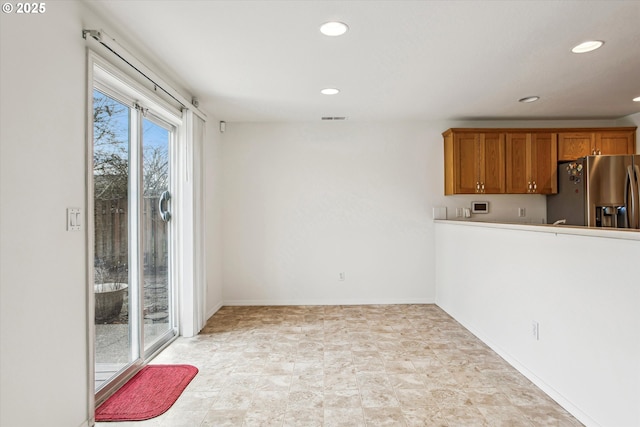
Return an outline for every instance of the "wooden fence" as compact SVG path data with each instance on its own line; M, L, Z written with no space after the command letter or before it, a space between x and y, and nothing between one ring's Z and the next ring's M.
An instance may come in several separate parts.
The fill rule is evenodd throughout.
M94 222L95 226L95 257L97 262L104 263L108 265L129 265L128 255L129 209L127 198L109 200L95 200ZM167 269L168 263L167 224L160 217L158 207L159 197L144 198L142 220L144 263L145 269Z

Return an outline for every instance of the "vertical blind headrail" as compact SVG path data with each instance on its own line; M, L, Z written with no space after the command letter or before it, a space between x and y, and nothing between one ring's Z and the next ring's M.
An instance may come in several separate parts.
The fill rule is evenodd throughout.
M205 121L207 116L195 106L186 107L189 103L185 98L167 84L163 82L157 77L143 64L138 61L122 47L111 37L102 30L91 30L83 29L82 36L86 40L88 35L89 36L110 51L117 57L142 76L154 85L154 89L159 89L179 104L183 108L188 108ZM110 43L106 42L105 38L109 39ZM145 67L147 70L140 69ZM152 73L152 77L148 76Z

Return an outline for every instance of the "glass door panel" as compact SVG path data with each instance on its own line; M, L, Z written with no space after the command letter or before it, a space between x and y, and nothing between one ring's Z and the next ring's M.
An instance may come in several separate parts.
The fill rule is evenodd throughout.
M172 299L170 281L169 245L170 195L169 191L170 165L169 147L173 134L172 127L159 121L145 118L143 122L142 144L143 214L142 222L143 250L143 274L144 278L143 297L144 347L145 354L151 352L162 344L162 338L173 332L171 314Z
M95 89L93 95L94 132L93 153L94 207L94 287L95 309L95 387L97 391L132 362L130 323L130 315L129 294L132 289L129 275L130 255L129 245L130 217L129 186L129 168L131 126L130 119L132 111L129 107Z

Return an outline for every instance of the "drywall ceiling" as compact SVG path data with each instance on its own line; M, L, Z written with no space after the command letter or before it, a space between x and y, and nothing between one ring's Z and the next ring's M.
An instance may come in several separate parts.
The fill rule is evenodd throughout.
M116 32L158 61L167 75L178 77L205 110L226 121L296 121L319 120L323 116L345 116L351 120L539 119L612 119L640 112L640 103L631 100L640 95L640 1L231 1L104 1L89 2L91 7L115 27L102 29ZM342 37L326 37L319 32L320 24L333 19L347 23L350 30ZM593 39L606 41L601 49L578 56L569 50L578 43ZM320 95L321 88L338 87L342 92L333 96ZM518 99L532 95L540 96L538 103L519 104Z

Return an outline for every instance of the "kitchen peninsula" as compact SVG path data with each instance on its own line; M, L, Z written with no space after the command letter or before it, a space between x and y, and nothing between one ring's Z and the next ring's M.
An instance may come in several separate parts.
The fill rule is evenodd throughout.
M481 339L543 390L586 424L606 426L640 426L640 334L640 311L637 306L640 301L640 231L538 225L508 224L437 220L435 224L436 274L436 303Z

